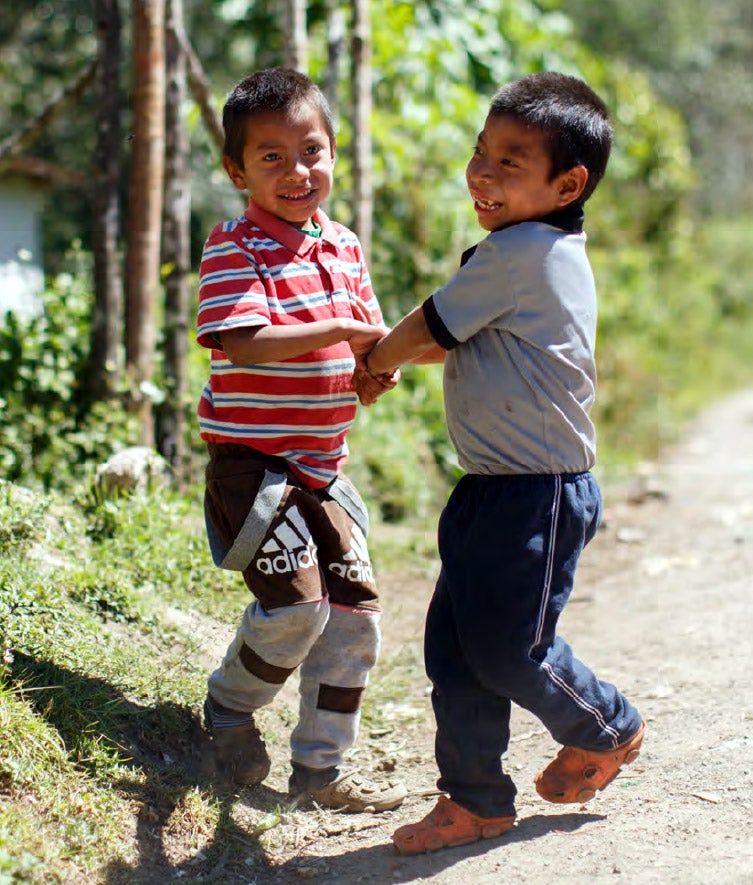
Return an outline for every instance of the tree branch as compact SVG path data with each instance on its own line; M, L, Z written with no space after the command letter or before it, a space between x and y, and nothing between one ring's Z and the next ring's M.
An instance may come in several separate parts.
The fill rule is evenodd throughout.
M83 68L76 79L62 89L46 106L38 115L30 120L16 132L0 143L0 163L8 158L19 154L33 142L36 138L66 106L80 99L93 80L98 60L93 59Z
M199 107L203 122L211 138L221 153L224 145L224 132L220 117L214 107L208 79L198 57L189 42L184 36L180 35L181 42L188 62L188 77L189 87L194 99Z

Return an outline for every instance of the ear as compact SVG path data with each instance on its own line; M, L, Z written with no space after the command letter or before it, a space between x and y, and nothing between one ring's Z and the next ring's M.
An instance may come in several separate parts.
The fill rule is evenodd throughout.
M229 156L223 154L222 161L222 165L233 184L238 190L243 191L247 190L243 172L236 162L232 160Z
M577 165L559 175L557 180L558 206L561 208L577 200L582 194L588 180L588 171L586 167L582 165Z
M331 150L331 159L334 161L336 157L336 151L337 145L336 140L334 137L330 140Z

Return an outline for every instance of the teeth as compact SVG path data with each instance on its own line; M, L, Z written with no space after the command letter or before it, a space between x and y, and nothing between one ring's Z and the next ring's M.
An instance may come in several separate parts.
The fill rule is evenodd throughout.
M475 201L481 208L489 210L497 208L502 205L500 203L488 201L477 198Z
M304 193L288 194L281 194L280 196L285 199L296 200L304 199L309 197L313 193L312 189Z

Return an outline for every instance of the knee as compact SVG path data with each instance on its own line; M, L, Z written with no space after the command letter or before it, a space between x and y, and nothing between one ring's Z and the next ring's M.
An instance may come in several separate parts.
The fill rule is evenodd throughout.
M366 676L376 663L380 646L380 613L358 611L336 607L330 609L330 617L320 639L312 649L308 662L314 667L320 663L325 666L331 678L340 680L340 684L365 684Z
M321 600L315 603L309 603L266 610L256 602L247 608L241 630L243 642L268 663L279 667L294 668L298 666L325 629L330 613L328 600Z
M530 657L528 648L511 640L503 640L496 645L493 651L485 652L477 646L469 654L471 665L478 679L484 686L493 691L509 697L513 696L529 682L535 681L539 665Z

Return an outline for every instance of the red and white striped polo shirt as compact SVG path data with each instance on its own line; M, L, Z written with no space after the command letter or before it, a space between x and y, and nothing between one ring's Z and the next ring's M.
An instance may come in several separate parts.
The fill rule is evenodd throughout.
M355 362L348 343L344 341L285 361L235 367L219 348L217 333L237 328L310 322L341 316L354 317L352 305L358 301L376 324L383 322L359 242L353 232L329 219L320 209L313 218L323 228L319 238L311 237L250 203L243 217L216 225L205 243L200 268L197 342L212 350L210 379L203 391L198 410L201 435L207 442L244 444L264 453L284 458L304 483L313 488L325 486L339 473L348 455L346 436L356 416L357 398L351 380Z

